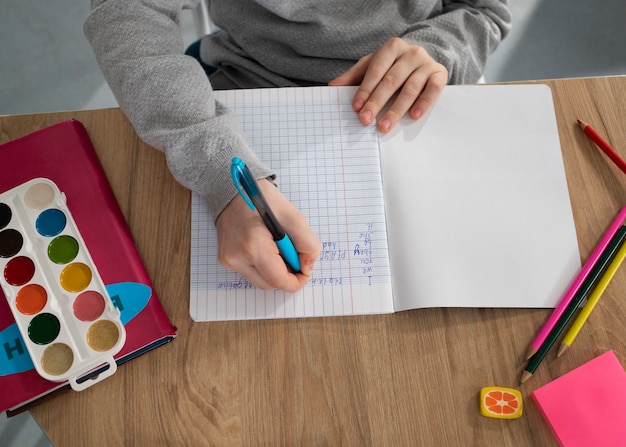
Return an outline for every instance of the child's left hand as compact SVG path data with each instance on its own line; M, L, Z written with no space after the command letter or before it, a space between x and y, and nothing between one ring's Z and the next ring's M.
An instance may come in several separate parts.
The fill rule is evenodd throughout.
M329 85L360 85L352 101L352 107L359 115L360 121L364 124L370 124L394 95L398 93L394 101L378 122L377 127L381 132L389 132L406 112L414 119L420 118L433 103L448 81L448 71L443 65L435 61L422 47L411 44L400 38L394 37L385 42L378 50L362 58L344 74L330 81Z

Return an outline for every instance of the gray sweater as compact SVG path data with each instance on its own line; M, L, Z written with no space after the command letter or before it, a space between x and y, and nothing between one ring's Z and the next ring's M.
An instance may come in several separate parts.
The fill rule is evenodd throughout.
M374 51L391 37L397 36L423 47L449 70L449 83L474 83L481 77L488 56L508 31L511 17L505 0L414 0L208 0L211 20L223 31L203 38L200 51L203 61L220 69L213 86L196 60L185 55L179 26L181 10L197 3L193 0L92 0L92 9L84 24L84 30L106 79L121 107L142 139L155 148L164 152L171 172L180 183L204 197L215 219L236 193L229 174L232 156L243 158L257 178L274 176L274 172L259 160L243 134L234 115L213 98L213 88L236 87L243 88L326 84L349 68L361 57Z

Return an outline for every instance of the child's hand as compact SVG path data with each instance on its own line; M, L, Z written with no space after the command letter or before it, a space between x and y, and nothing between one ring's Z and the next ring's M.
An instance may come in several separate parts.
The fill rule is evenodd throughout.
M352 101L353 109L358 112L360 121L364 124L370 124L376 117L390 99L398 92L398 96L390 107L379 120L377 126L380 131L387 132L391 130L404 114L408 112L413 119L419 119L433 103L448 81L448 70L437 62L421 47L409 43L400 38L395 37L390 39L375 52L363 57L345 73L331 81L329 85L360 85Z
M314 264L321 252L321 244L301 213L288 201L272 183L267 180L261 180L257 183L269 205L283 228L289 236L299 254L302 273L294 273L290 271L280 254L277 246L256 210L252 210L238 194L218 217L216 224L218 235L218 261L224 266L241 274L251 283L264 290L279 289L289 292L295 292L301 289L309 280Z

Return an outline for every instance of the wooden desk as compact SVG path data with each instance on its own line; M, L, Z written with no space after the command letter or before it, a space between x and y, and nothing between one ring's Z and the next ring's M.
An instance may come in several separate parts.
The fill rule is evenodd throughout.
M163 155L140 141L119 109L4 117L0 117L0 143L65 119L76 118L84 123L96 148L160 297L179 334L176 340L121 367L115 376L85 391L65 393L31 410L55 446L179 445L262 446L298 445L401 446L544 446L557 445L529 395L532 390L612 348L626 366L626 272L622 269L609 287L572 349L562 359L550 354L530 381L521 387L526 402L523 418L509 421L485 418L478 413L478 390L487 385L516 386L528 345L550 310L508 309L429 309L388 315L268 321L245 321L193 324L189 316L190 193L171 179ZM578 117L590 122L624 155L626 151L626 76L605 78L546 81L553 89L562 147L582 256L585 260L612 219L626 201L626 177L588 139L575 124Z

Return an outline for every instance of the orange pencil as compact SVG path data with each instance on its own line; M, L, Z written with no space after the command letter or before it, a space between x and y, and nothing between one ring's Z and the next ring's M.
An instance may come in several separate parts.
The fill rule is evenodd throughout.
M584 132L606 155L626 174L626 163L605 140L588 124L578 119L578 123Z

